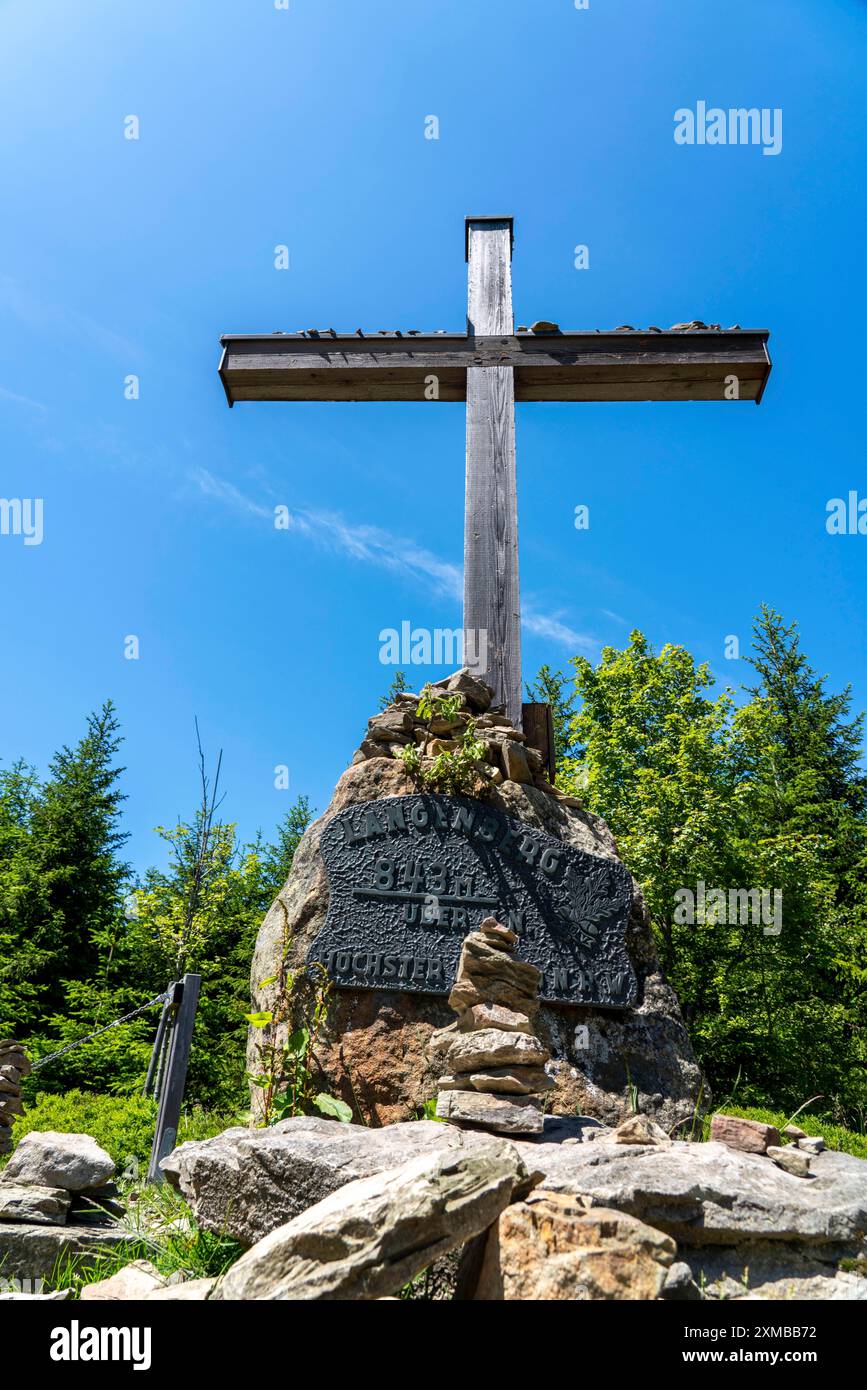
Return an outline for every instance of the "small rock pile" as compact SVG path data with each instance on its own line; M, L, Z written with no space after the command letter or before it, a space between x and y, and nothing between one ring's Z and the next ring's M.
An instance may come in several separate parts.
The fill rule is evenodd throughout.
M12 1128L17 1116L24 1113L20 1082L31 1071L31 1064L23 1045L10 1039L0 1041L0 1157L9 1153L13 1147Z
M97 1224L123 1212L118 1190L114 1182L115 1162L89 1135L34 1131L24 1135L0 1177L0 1254L3 1247L3 1223L45 1226Z
M459 1016L456 1023L431 1035L431 1052L448 1070L438 1081L437 1117L508 1134L541 1134L544 1124L541 1104L536 1095L554 1086L544 1068L551 1055L532 1030L532 1019L538 1009L541 975L536 967L513 956L517 935L491 917L483 921L479 931L466 935L449 1004Z
M534 785L565 805L581 808L581 801L558 790L544 775L545 763L541 752L528 744L524 734L513 726L501 705L492 704L494 691L483 681L464 670L435 683L431 688L434 694L460 697L462 707L451 717L438 716L426 721L417 714L420 696L407 692L399 694L382 713L369 720L367 734L353 757L353 764L376 758L399 758L406 747L415 744L420 750L422 772L430 770L439 754L455 752L472 720L474 727L474 737L486 746L486 761L478 765L481 778L494 787L506 781Z
M774 1126L758 1121L718 1113L712 1116L710 1138L738 1151L765 1155L778 1167L795 1177L807 1178L811 1176L811 1159L825 1150L825 1140L819 1136L809 1136L797 1126L789 1125L780 1133ZM789 1140L788 1144L782 1146L782 1136Z

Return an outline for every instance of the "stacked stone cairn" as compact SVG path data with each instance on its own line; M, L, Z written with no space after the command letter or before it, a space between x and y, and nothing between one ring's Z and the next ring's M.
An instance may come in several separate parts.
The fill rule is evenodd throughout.
M3 1249L3 1228L5 1222L38 1226L78 1225L91 1226L104 1225L124 1211L114 1179L115 1163L91 1136L33 1130L22 1137L8 1163L0 1175L0 1255Z
M458 696L462 704L452 717L435 715L430 721L418 716L419 695L406 692L397 695L384 711L369 721L366 736L352 758L354 764L377 758L400 758L405 748L413 743L419 747L422 772L430 770L439 754L454 752L472 720L475 739L485 744L486 757L479 767L480 777L493 787L508 782L533 786L565 805L581 808L581 801L557 789L546 777L543 753L528 744L524 733L514 727L506 715L503 706L493 704L494 692L486 683L464 669L434 684L431 688L434 696Z
M540 1094L554 1085L544 1070L550 1054L533 1031L532 1020L538 1009L541 974L534 965L514 958L517 935L491 917L484 920L479 931L466 935L449 1003L458 1015L456 1023L432 1035L430 1047L433 1058L447 1069L438 1082L437 1117L457 1123L508 1134L541 1134L544 1124Z
M0 1158L12 1151L13 1143L12 1130L16 1117L24 1113L20 1082L31 1071L31 1065L23 1045L13 1040L8 1039L0 1041Z

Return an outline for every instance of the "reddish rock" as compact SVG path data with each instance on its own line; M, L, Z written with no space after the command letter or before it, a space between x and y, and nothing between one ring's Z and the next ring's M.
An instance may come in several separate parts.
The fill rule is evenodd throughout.
M716 1114L712 1117L710 1139L724 1143L732 1148L740 1151L765 1154L770 1146L779 1146L781 1142L778 1130L773 1126L757 1121L721 1114Z

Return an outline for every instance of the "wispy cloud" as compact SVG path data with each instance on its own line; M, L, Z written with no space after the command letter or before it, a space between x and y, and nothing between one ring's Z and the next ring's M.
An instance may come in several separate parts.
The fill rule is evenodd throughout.
M44 300L41 296L7 275L0 275L0 309L33 330L55 332L59 329L68 335L87 340L100 350L121 358L126 362L140 357L140 350L130 340L85 314Z
M580 632L564 621L562 613L543 613L534 609L531 601L525 598L522 605L522 627L534 635L557 643L574 651L597 652L599 645L598 640L591 635Z
M463 567L443 559L415 541L372 525L351 522L336 513L309 509L289 509L285 519L285 528L332 552L344 554L356 561L392 571L414 580L423 580L429 590L432 584L438 594L459 603L463 596ZM596 651L599 645L597 639L570 626L561 612L546 613L525 596L521 620L526 631L575 651ZM189 475L202 494L229 507L241 516L274 521L274 508L250 498L232 483L216 477L206 469L198 468Z
M14 392L0 385L0 399L35 410L43 414L47 412L47 407L42 403L26 396Z
M205 495L222 502L240 512L272 520L274 515L273 509L258 503L249 498L231 483L216 477L204 468L197 468L191 474L191 479Z
M286 529L306 537L321 548L346 555L355 560L433 583L437 592L446 597L459 600L462 595L462 570L413 541L372 525L350 522L337 513L318 510L289 508L285 522ZM250 498L231 483L216 477L204 468L199 468L190 476L204 494L229 506L241 514L274 520L274 509Z
M603 616L616 623L627 628L630 622L621 615L611 610L606 609L602 609L601 612Z

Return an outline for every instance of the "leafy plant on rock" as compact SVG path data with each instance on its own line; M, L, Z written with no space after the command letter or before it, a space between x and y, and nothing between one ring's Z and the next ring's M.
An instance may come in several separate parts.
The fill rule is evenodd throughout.
M484 741L477 738L475 721L469 717L454 749L445 749L435 755L429 768L424 766L420 750L417 744L407 745L396 754L402 761L407 772L426 790L450 794L465 794L477 795L488 785L481 770L487 759L487 746ZM416 716L427 723L429 734L434 718L450 722L457 720L464 700L460 694L435 695L432 687L428 684L420 694Z
M345 1123L352 1121L352 1109L342 1100L317 1089L314 1076L316 1070L315 1045L319 1034L327 1019L333 986L324 966L316 961L296 973L288 969L289 921L285 904L279 899L284 918L283 942L278 973L260 982L260 989L274 987L277 994L272 1008L247 1014L248 1023L263 1032L263 1041L257 1045L259 1071L249 1079L262 1093L261 1127L267 1127L284 1119L317 1112Z

